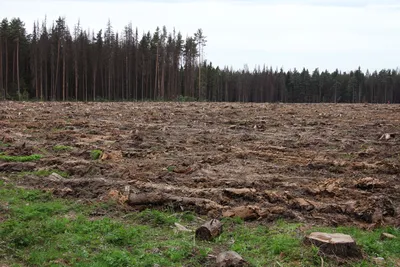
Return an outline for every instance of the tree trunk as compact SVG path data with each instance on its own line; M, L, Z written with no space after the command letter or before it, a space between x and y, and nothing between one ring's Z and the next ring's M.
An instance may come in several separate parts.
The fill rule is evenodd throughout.
M15 79L16 67L16 50L15 46L13 51L12 66L12 82L15 83Z
M59 66L60 54L61 40L58 40L57 53L56 69L55 72L55 79L53 93L53 99L55 100L57 99L56 92L57 91L59 91L55 89L58 87L58 78Z
M40 65L40 100L43 100L43 63L41 58Z
M95 66L93 72L93 101L97 100L96 99L96 78L97 70L97 66Z
M3 93L3 97L4 99L6 98L4 86L3 81L3 51L2 47L3 45L1 35L0 36L0 92Z
M7 97L8 93L8 71L9 67L8 60L8 46L7 37L5 40L5 94Z
M34 70L35 72L35 98L38 99L39 99L39 78L38 61L38 52L39 52L37 48L35 50L35 64L34 62L35 66Z
M158 83L158 54L159 50L158 50L159 48L157 44L156 60L155 73L154 93L153 97L155 101L155 99L156 99L158 91L157 85Z
M17 40L17 49L16 54L17 76L17 82L18 94L19 96L21 92L20 91L20 82L19 67L19 37Z
M130 92L129 75L130 77L129 72L129 66L128 55L126 55L126 73L125 71L126 78L125 76L126 82L125 80L126 84L125 84L126 86L126 95L129 100L130 96Z
M164 99L165 93L165 62L163 62L162 66L161 81L161 89L160 87L161 93L161 98Z
M46 54L45 57L46 55L45 64L45 69L44 73L45 79L45 93L44 91L45 96L45 100L48 100L48 59Z
M138 100L138 57L137 48L135 48L135 100Z
M198 99L200 102L201 96L201 45L199 42L199 86L198 92L199 94Z
M75 55L75 100L78 101L78 64L77 55ZM77 54L77 51L76 52Z
M65 101L66 99L66 92L65 88L66 78L66 49L64 45L63 54L63 73L62 90L62 100Z

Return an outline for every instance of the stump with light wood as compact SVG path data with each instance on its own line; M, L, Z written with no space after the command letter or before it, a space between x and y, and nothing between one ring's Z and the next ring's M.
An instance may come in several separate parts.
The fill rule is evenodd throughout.
M216 266L219 267L241 267L248 266L248 263L237 253L233 251L227 251L219 254L216 259Z
M218 236L222 233L222 225L220 221L216 219L212 219L201 226L196 230L195 234L196 238L200 240L204 240L208 241L213 239Z
M320 252L326 255L336 256L342 258L362 258L362 253L360 249L355 242L351 236L339 233L329 234L328 233L314 232L305 238L305 243L314 245L320 249Z

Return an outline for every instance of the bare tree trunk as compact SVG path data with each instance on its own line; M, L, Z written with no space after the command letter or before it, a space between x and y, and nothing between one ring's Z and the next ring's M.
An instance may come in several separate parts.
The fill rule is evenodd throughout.
M6 98L5 91L2 90L4 90L3 77L3 51L2 47L3 45L1 35L0 36L0 89L3 94L3 98L5 99Z
M56 94L56 90L58 83L58 78L59 66L60 54L61 40L58 40L57 54L57 58L55 74L55 79L53 91L53 99L57 99Z
M96 99L96 77L97 71L97 67L98 66L94 67L93 74L93 101L97 100Z
M109 61L109 66L108 81L108 100L111 100L111 64Z
M155 71L155 76L154 91L154 95L153 97L155 101L158 90L157 86L158 82L157 79L158 81L158 54L159 50L158 50L159 48L157 44L156 64Z
M66 54L65 56L66 52L65 52L66 50L64 46L63 57L63 74L62 91L62 100L65 101L66 99L66 92L65 88L66 76Z
M75 100L78 101L78 64L77 55L75 55ZM77 51L76 52L77 54Z
M12 82L15 83L15 79L16 65L16 49L14 48L13 52L13 56L12 65L13 63L12 72Z
M165 93L165 60L163 60L162 66L161 81L161 98L164 99Z
M17 76L17 84L18 90L18 94L19 96L21 92L20 91L20 82L19 67L19 37L17 40L17 49L16 54Z
M142 64L141 75L142 79L141 80L142 85L141 88L141 98L143 101L144 97L144 73L145 65L144 56L142 53Z
M199 69L199 85L198 94L199 92L198 100L202 99L201 98L201 45L199 42L199 67L198 65Z
M66 70L66 75L65 73L66 79L66 99L68 102L69 98L69 75L67 71Z
M137 48L135 48L135 99L138 100L138 57Z
M38 99L39 99L39 78L38 61L38 49L35 49L35 64L34 62L35 66L34 70L35 72L35 98Z
M45 99L48 100L48 59L46 56L45 65L45 69L44 73L45 79L45 90L44 95L45 93Z
M129 78L129 66L128 55L126 55L126 61L125 63L126 69L125 73L126 77L125 76L126 82L126 93L128 100L130 96Z
M86 64L85 69L85 74L84 78L85 84L85 100L87 103L88 99L88 69Z
M43 100L43 63L41 59L40 66L40 78L41 76L40 81L40 99Z
M5 40L5 94L7 97L8 93L8 71L9 67L8 60L8 46L7 37Z

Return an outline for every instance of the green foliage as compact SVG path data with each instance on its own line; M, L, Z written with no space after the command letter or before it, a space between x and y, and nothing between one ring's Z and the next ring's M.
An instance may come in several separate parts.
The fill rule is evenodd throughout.
M0 142L0 148L3 147L9 147L10 145L1 141Z
M18 96L18 100L21 101L28 101L29 99L29 93L26 89L21 93L17 94Z
M197 100L196 98L188 96L179 95L176 99L176 101L181 102L196 102Z
M168 166L167 169L168 172L173 172L176 168L176 166Z
M93 150L90 152L90 156L92 160L96 160L100 158L103 152L100 150Z
M55 145L53 148L54 151L60 152L73 150L73 147L69 146L61 145Z
M173 225L176 221L177 223L177 219L173 216L164 212L161 212L157 210L152 210L148 209L144 211L140 213L139 212L138 218L141 222L148 223L152 225L158 226L165 225L163 226L168 226Z
M0 154L0 161L17 162L24 162L40 160L43 156L38 154L35 154L27 156L10 156L2 154Z

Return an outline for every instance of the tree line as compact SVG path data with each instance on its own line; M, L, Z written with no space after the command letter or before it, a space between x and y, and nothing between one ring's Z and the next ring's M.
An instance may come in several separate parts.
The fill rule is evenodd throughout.
M181 33L176 31L168 32L165 26L157 29L152 33L148 31L139 35L138 29L129 24L120 32L115 32L109 20L104 31L90 32L83 30L79 22L71 29L67 26L65 18L60 17L48 28L46 18L43 22L35 21L32 31L28 35L24 22L18 18L2 19L0 26L0 99L25 99L72 101L91 101L108 100L112 101L159 100L239 101L246 102L334 102L357 103L364 102L377 103L400 103L400 71L388 69L365 73L359 69L348 72L337 71L332 72L316 70L310 71L306 69L286 71L265 66L258 66L251 71L246 64L243 69L237 70L215 66L203 58L203 50L208 42L201 28L191 36L183 37Z

